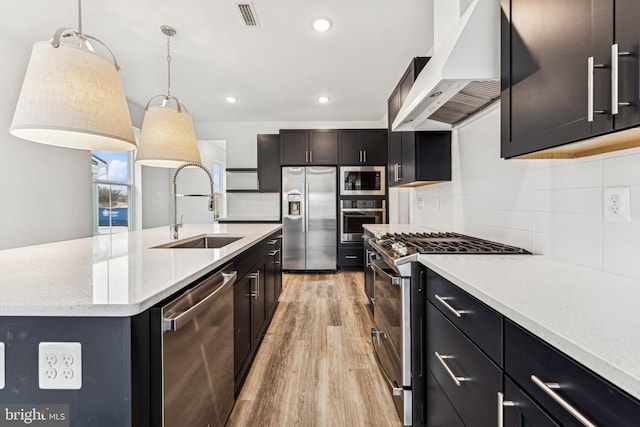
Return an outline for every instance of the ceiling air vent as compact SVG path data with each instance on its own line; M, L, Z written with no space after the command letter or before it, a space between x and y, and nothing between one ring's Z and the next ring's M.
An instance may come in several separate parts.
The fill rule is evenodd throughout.
M243 22L247 28L259 28L260 26L254 6L252 2L248 2L244 1L242 2L235 2L236 7L239 14Z

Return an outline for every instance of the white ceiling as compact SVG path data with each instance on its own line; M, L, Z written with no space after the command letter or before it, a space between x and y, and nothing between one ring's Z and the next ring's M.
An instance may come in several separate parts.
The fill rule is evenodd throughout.
M196 122L258 121L379 121L386 113L386 100L413 56L426 55L433 43L433 0L253 0L261 28L246 29L232 0L85 0L83 4L83 31L101 40L113 51L120 65L126 93L129 99L143 107L152 96L166 93L166 38L159 30L160 25L167 24L176 28L177 34L172 40L172 93L185 104ZM50 39L58 27L78 28L77 2L72 0L29 0L3 3L0 15L0 32L26 46L38 41ZM310 27L315 17L329 17L334 27L327 33L317 33ZM316 100L319 95L329 95L331 102L322 106ZM237 104L229 104L223 99L230 94L240 99Z

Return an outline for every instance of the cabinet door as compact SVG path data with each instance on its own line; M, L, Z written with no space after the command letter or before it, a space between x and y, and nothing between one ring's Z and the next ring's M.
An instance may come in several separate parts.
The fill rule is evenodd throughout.
M252 341L256 348L260 341L266 325L267 317L266 294L266 270L265 272L266 259L264 259L254 267L249 275L251 280L252 312Z
M338 165L338 130L311 130L309 133L309 146L310 156L309 163L317 165Z
M612 1L556 0L502 0L503 16L502 76L503 86L502 121L502 157L510 157L583 139L611 128L611 114L595 114L593 123L587 120L588 93L588 57L595 57L595 65L610 63ZM594 110L610 111L610 78L609 67L594 68Z
M465 426L456 412L451 403L431 372L427 371L427 376L426 409L426 425L430 427L463 427Z
M362 135L360 130L339 130L339 137L340 159L340 165L359 165L363 162L362 151Z
M619 102L632 104L627 106L619 106L619 114L614 118L615 128L620 129L638 125L640 121L640 91L639 84L640 68L639 64L640 54L640 19L640 3L636 0L615 0L615 41L618 45L619 52L628 52L632 55L619 55L619 71L618 75L619 89L618 94Z
M506 402L502 409L504 416L504 426L509 427L559 427L559 425L534 402L516 385L507 377L505 377L505 385L504 402Z
M234 370L236 389L238 391L241 381L243 368L251 351L251 343L252 339L251 330L251 298L252 280L246 275L234 283Z
M387 164L387 131L383 129L362 130L362 147L364 160L364 164L376 166L383 166Z
M268 240L267 252L267 256L265 270L265 274L266 300L268 317L271 318L275 310L281 287L279 264L280 255L279 238Z
M307 163L308 155L307 153L308 149L309 134L307 130L280 130L281 150L281 165L303 165Z
M257 137L258 153L258 183L260 192L279 192L281 186L280 181L281 177L280 160L280 135L276 134L270 135L260 134Z
M400 86L398 86L389 99L388 104L389 127L388 140L388 182L390 187L398 184L399 170L402 160L402 132L391 132L391 125L398 113L401 106L401 97Z

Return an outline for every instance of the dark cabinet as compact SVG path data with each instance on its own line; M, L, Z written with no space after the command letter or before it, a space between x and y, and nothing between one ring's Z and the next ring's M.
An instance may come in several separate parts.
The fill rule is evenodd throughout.
M364 253L362 244L354 243L347 244L340 244L338 248L338 264L341 269L355 269L362 270L364 263L363 255Z
M280 192L281 188L280 148L280 134L257 134L258 172L258 184L260 192Z
M282 273L279 254L281 231L278 231L260 242L233 261L239 277L234 286L234 347L235 393L238 394L255 354L277 306L277 301L282 289Z
M429 184L451 180L451 132L445 131L391 132L391 126L419 73L426 64L430 58L419 57L414 58L388 100L388 180L389 186L412 186Z
M338 130L280 130L281 152L281 165L285 166L308 165L338 165Z
M267 257L265 271L266 299L267 309L269 317L272 317L277 305L282 289L281 247L281 235L278 233L270 237L267 242Z
M506 158L527 155L531 157L577 157L631 146L614 148L612 144L630 143L605 140L601 145L585 144L559 148L564 145L640 125L640 102L638 90L638 68L640 29L636 24L640 18L640 4L632 0L600 1L585 2L581 0L554 1L502 0L501 95L501 155Z
M338 137L339 141L340 155L339 161L341 165L362 165L383 166L387 164L387 129L366 129L362 130L354 129L347 129L345 130L339 130Z
M504 378L504 395L500 396L502 402L504 425L516 427L526 426L545 427L561 427L552 418L531 399L515 384L507 377Z
M507 375L563 426L583 426L577 419L578 414L595 425L608 427L627 426L640 419L640 403L533 335L508 320L505 323L505 370ZM575 410L575 414L570 413L569 406Z

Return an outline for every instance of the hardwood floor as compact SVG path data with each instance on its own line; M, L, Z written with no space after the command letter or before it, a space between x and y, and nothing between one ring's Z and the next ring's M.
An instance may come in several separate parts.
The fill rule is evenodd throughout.
M370 342L370 332L373 322L363 291L363 273L337 273L333 274L285 274L283 278L283 290L278 308L255 359L227 424L228 427L263 426L313 426L342 427L379 426L400 427L400 421L383 378L376 364Z

